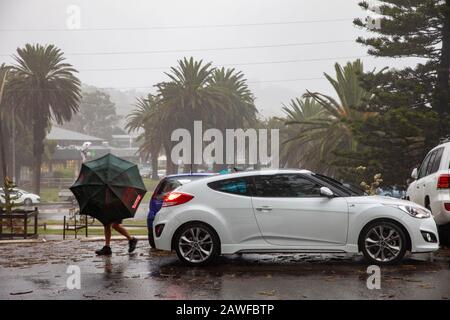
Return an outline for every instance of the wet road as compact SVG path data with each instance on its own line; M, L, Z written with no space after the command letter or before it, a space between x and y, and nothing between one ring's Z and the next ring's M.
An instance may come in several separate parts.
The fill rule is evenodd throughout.
M450 299L450 251L441 252L434 262L408 259L401 265L381 268L381 289L368 290L366 283L367 277L367 267L360 257L350 257L343 255L250 255L222 257L216 264L206 267L191 268L180 265L173 254L149 250L145 242L141 241L136 252L131 255L127 253L127 243L123 241L115 241L112 246L114 253L112 257L95 257L92 251L100 246L101 242L83 242L75 240L30 244L0 244L0 299ZM81 271L81 289L69 290L66 285L68 275L66 272L69 265L78 265Z

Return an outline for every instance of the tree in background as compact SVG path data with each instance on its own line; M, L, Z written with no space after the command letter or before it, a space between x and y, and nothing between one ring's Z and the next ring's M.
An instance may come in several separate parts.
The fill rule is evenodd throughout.
M309 99L302 103L298 100L292 102L290 107L285 107L284 110L288 117L286 123L291 130L297 129L297 134L291 134L291 138L285 143L296 146L297 150L302 149L306 154L300 156L299 162L306 161L305 165L315 161L317 170L329 174L334 174L336 169L333 165L338 152L358 150L358 142L352 129L352 124L366 121L376 113L362 110L371 96L371 92L360 87L359 75L363 73L363 63L359 60L352 63L348 63L343 67L337 63L335 65L336 79L325 73L327 79L333 87L339 99L337 100L330 96L316 92L307 91L304 97Z
M208 85L216 95L217 102L214 104L215 109L210 120L210 125L220 130L224 137L226 129L244 128L255 127L257 122L257 110L254 103L255 99L247 84L243 73L232 68L226 69L222 67L214 70L210 79ZM214 164L213 172L217 172L227 168L226 163L222 164ZM223 154L226 154L225 145L223 143Z
M44 152L44 141L52 118L58 125L70 120L73 114L78 111L78 105L81 97L80 82L75 75L77 71L69 64L64 62L65 59L61 50L52 45L43 46L38 44L34 45L28 44L23 48L18 48L17 53L14 57L17 63L13 68L14 76L11 81L11 90L17 103L17 107L29 121L33 137L33 191L39 195L40 189L41 165Z
M378 57L418 57L426 60L413 68L393 69L366 73L361 78L361 85L373 93L371 100L364 106L364 110L377 112L378 116L364 123L355 124L354 128L355 134L363 145L362 151L347 154L346 161L341 161L342 169L356 167L364 164L370 173L381 172L386 184L405 184L413 167L420 163L426 153L439 141L439 137L450 132L448 128L449 98L449 82L450 54L449 49L450 35L449 31L450 9L449 1L425 0L404 1L400 0L382 1L378 11L382 16L379 29L372 29L359 19L354 20L354 24L378 35L367 39L358 38L358 42L368 47L368 53ZM360 6L365 10L370 10L367 2L361 2Z
M143 153L146 158L150 155L152 170L152 174L151 178L154 180L158 180L158 157L163 144L163 124L160 119L161 111L156 97L149 94L146 98L138 98L135 104L135 110L127 116L126 129L130 132L135 132L140 130L144 131L138 136L137 141L141 143L140 152Z
M280 159L283 166L294 168L307 168L314 171L327 173L327 165L318 160L317 156L320 151L317 147L313 140L302 139L310 128L309 123L323 118L326 111L322 106L310 98L296 98L291 100L289 105L284 105L282 109L285 114L285 118L281 119L282 127L280 125L282 142Z
M10 205L10 196L8 179L7 170L5 145L6 143L3 132L4 131L3 126L4 120L3 122L4 114L3 109L4 107L3 102L3 98L7 81L9 70L10 68L3 64L0 67L0 158L2 173L2 184L5 196L4 195L5 201L5 206L8 212L11 210Z
M91 91L83 91L78 113L73 116L70 122L67 122L64 126L65 128L97 137L110 141L112 137L112 135L118 132L124 133L118 126L119 117L116 113L115 105L111 100L109 95L103 91L97 90Z

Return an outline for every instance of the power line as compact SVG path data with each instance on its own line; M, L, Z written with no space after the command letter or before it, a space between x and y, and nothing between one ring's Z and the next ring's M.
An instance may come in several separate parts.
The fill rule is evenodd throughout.
M306 42L300 43L275 44L269 45L242 46L234 47L203 48L195 49L174 49L164 50L142 51L128 51L106 52L90 52L66 53L66 55L71 56L83 56L90 55L88 56L105 55L138 55L143 54L166 53L193 52L212 51L232 50L251 49L269 48L286 47L290 47L305 46L314 45L333 44L354 42L354 40L336 40L334 41ZM7 54L1 54L0 56L10 56Z
M152 26L144 27L146 26L126 27L96 27L75 29L61 28L40 28L36 29L28 28L8 28L0 29L0 32L77 32L100 31L128 31L151 30L160 30L183 29L193 29L216 28L227 28L242 27L265 26L285 25L302 24L327 23L332 22L346 22L353 21L353 18L342 18L338 19L307 20L301 20L281 22L270 22L252 23L230 24L195 25L165 26Z
M355 59L369 57L369 55L365 55L363 56L358 56L336 57L325 58L305 59L282 60L274 61L253 62L235 63L221 64L221 66L231 67L234 66L262 65L275 64L280 64L293 63L304 62L327 61L334 60ZM164 67L135 67L113 68L109 68L87 69L78 69L78 71L83 72L91 72L114 71L135 71L158 70L169 70L170 66Z
M267 83L290 82L305 81L322 80L326 80L326 78L322 77L316 77L314 78L300 78L282 79L266 80L262 80L246 81L246 83L251 84ZM102 90L119 90L146 89L151 89L155 87L154 85L152 86L128 86L106 87L100 87L92 86L97 89ZM65 90L63 89L39 89L41 90L33 89L13 89L15 90L10 90L13 91L19 92L40 91L46 92L49 91L56 91Z

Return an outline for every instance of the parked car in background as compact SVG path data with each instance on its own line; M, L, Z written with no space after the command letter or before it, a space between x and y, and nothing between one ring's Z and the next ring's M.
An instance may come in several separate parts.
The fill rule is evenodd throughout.
M409 186L407 190L406 199L412 201L429 209L432 213L439 228L442 243L446 244L450 244L450 140L446 140L434 148L426 155L420 167L413 170L411 176L414 180Z
M169 251L175 250L180 260L189 265L201 265L209 263L221 254L275 252L354 253L362 252L368 261L375 264L391 264L401 261L407 251L414 253L435 251L440 247L436 224L429 210L421 206L405 200L376 196L362 196L333 179L304 170L266 170L213 176L185 184L162 196L162 206L153 223L156 248Z
M150 167L143 167L139 169L140 175L144 178L150 178L152 173L152 168Z
M399 199L405 199L406 197L406 191L403 189L399 187L395 186L390 187L388 186L389 187L378 188L377 191L377 195L391 197Z
M180 174L170 175L162 179L156 187L150 201L149 206L149 210L147 220L148 231L148 235L149 243L152 248L155 248L153 229L153 222L157 213L158 213L161 208L163 203L163 199L166 194L183 185L192 181L207 177L208 177L214 174L210 173L187 173L185 174Z
M71 189L61 189L58 193L58 197L60 201L69 202L70 202L74 205L78 204L77 203L77 201L75 197L71 191L69 190Z
M10 195L12 195L10 196L17 199L13 201L17 204L20 204L26 206L31 206L35 204L39 204L41 199L40 200L40 196L21 189L14 188ZM5 194L3 188L0 188L0 203L3 204L5 203Z

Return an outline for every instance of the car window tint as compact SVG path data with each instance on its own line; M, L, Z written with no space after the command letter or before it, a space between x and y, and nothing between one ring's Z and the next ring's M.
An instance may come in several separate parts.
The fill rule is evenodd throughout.
M433 166L434 166L435 157L436 157L437 150L436 150L431 153L430 159L427 166L426 173L425 175L428 176L430 174L431 174Z
M276 174L278 175L254 176L256 196L263 197L320 197L320 189L321 185L306 178L301 175L295 174Z
M429 153L425 158L420 167L418 175L418 179L419 179L425 176L427 167L431 156L431 153Z
M435 154L434 162L432 168L431 173L434 173L438 171L439 169L443 154L444 148L440 148L436 150L436 156Z
M209 187L214 190L238 195L250 196L251 195L250 188L248 181L250 179L246 178L235 178L231 179L228 179L217 181L212 182L207 184Z

